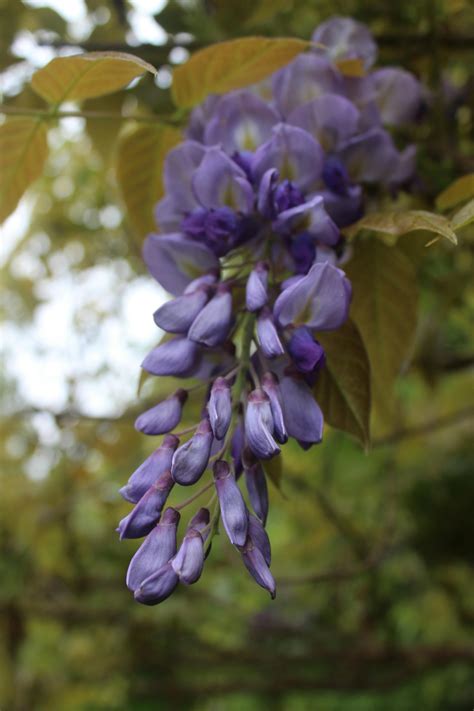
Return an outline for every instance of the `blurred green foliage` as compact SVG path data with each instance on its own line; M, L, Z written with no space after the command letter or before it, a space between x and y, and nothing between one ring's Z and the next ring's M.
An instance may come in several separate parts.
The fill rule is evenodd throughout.
M274 603L250 580L224 535L216 537L203 579L191 590L182 589L159 608L142 608L133 602L123 580L135 542L118 542L114 526L129 508L116 492L153 446L132 429L137 405L120 397L109 405L114 417L81 416L80 374L67 380L66 407L59 412L40 411L6 367L2 383L5 401L1 447L0 550L0 708L11 710L85 711L194 709L198 711L282 709L300 711L464 711L473 707L474 693L473 515L472 373L474 292L472 288L473 232L469 227L461 233L458 250L441 243L426 249L426 238L411 234L399 245L416 269L421 293L417 341L411 362L373 421L373 446L367 454L348 436L329 430L323 444L306 453L289 446L285 450L281 492L272 487L269 528L279 595ZM304 1L170 0L156 18L179 46L179 33L191 33L194 46L245 34L309 36L316 23L334 14L349 14L368 23L379 39L381 64L396 63L416 72L435 93L429 118L413 129L411 138L419 144L421 192L414 198L400 197L405 206L431 209L436 195L460 175L473 170L473 91L469 70L474 58L474 17L468 0L385 3L357 0L308 2ZM28 228L6 258L3 271L2 320L27 330L45 301L44 283L57 280L64 270L78 281L93 267L107 267L124 290L144 276L140 248L122 215L111 221L109 208L120 203L113 177L114 147L121 123L89 119L79 134L57 129L45 173L29 195L32 213ZM64 19L52 10L10 0L0 0L1 70L22 64L10 49L18 33L48 30L47 43L75 42ZM124 3L87 0L92 32L82 46L94 49L126 44L129 30L119 9ZM170 112L169 91L157 89L149 76L134 89L101 99L100 109ZM85 350L94 343L121 297L115 293L108 303L87 303L74 312L74 324ZM129 49L161 68L162 85L174 58L169 47L143 46ZM11 108L39 105L31 91L13 91L4 99ZM104 370L120 384L121 371L102 362L90 376L100 390ZM34 253L36 269L17 268L23 258ZM154 394L148 381L143 388L144 401Z

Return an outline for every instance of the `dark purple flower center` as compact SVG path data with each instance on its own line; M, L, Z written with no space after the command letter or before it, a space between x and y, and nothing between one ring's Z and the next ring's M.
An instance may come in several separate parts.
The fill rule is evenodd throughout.
M326 186L331 190L339 195L346 195L351 184L348 172L342 162L336 156L330 156L325 159L322 176Z
M308 272L314 261L316 256L316 248L313 237L306 232L301 233L291 240L290 246L290 250L295 266L295 273L304 275Z
M223 256L239 242L242 230L242 220L236 212L228 207L220 207L215 209L208 209L200 208L190 213L183 219L182 226L183 231L189 236L203 242L212 249L217 256Z
M277 214L284 211L297 206L305 202L305 198L301 190L289 180L284 180L276 187L273 198L274 207Z

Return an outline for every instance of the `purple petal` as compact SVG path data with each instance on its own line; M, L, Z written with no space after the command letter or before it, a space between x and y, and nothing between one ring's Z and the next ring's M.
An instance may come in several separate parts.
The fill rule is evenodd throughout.
M278 110L287 118L294 109L313 100L321 95L342 92L343 84L340 74L326 58L315 54L301 54L291 63L274 74L272 80L272 88Z
M201 164L193 176L193 190L200 204L207 208L217 208L225 206L246 213L252 209L253 199L253 190L243 170L220 149L214 147L208 149Z
M320 442L322 438L323 422L323 416L321 411L315 400L309 387L302 379L289 376L285 376L280 382L280 386L285 424L289 435L302 442L309 443L316 443Z
M325 363L325 353L323 347L314 339L310 330L306 327L299 327L293 331L288 346L288 350L291 357L298 370L304 373L313 373L323 367Z
M164 513L159 523L153 528L130 561L126 578L127 587L134 592L139 587L141 583L169 561L176 554L176 537L177 527L180 517L179 512L172 508L168 508Z
M149 373L159 376L180 376L185 375L196 365L199 353L196 343L185 338L180 337L169 340L155 348L147 355L142 363L142 368Z
M157 435L166 433L170 431L179 423L182 413L182 407L187 398L187 392L180 389L157 405L141 414L135 421L135 429L149 435Z
M326 212L322 196L315 196L303 204L280 213L273 224L274 229L279 232L287 235L304 232L310 235L319 242L326 245L333 246L340 240L340 234L338 228Z
M161 285L167 291L176 296L180 295L194 278L202 274L219 268L219 262L216 256L203 244L188 238L178 232L170 234L150 234L145 241L143 249L143 258L151 274Z
M253 161L253 170L256 180L260 181L268 170L272 168L277 169L281 180L289 180L301 190L306 191L314 189L321 175L324 155L320 146L312 136L305 131L297 127L279 123L272 131L272 137L256 151Z
M171 468L172 457L179 443L179 439L173 435L166 435L161 446L141 464L130 477L127 484L119 490L122 496L127 500L135 504L155 482L162 473Z
M396 165L399 154L389 134L383 129L375 128L352 139L342 146L339 155L354 182L390 182L390 171L386 167Z
M167 155L164 168L164 179L165 191L167 195L179 209L182 214L192 210L199 205L191 188L192 177L196 170L203 160L206 150L204 146L194 141L189 140L172 149Z
M359 112L352 102L342 96L335 94L326 94L317 97L310 102L295 109L288 118L288 123L304 129L316 139L325 151L334 151L344 142L350 139L357 132L359 117Z
M365 68L369 69L375 62L377 55L377 46L368 27L362 23L347 17L333 17L318 26L312 36L312 40L325 46L325 50L332 60L359 58L363 60Z
M394 126L399 126L414 121L419 113L423 100L422 87L416 78L409 72L396 67L385 67L374 72L372 78L375 87L376 103L383 123Z
M162 305L154 314L154 320L157 326L168 332L177 333L186 333L193 321L208 301L210 296L212 287L207 286L203 286L190 293L186 293L181 296Z
M201 477L208 464L211 451L213 436L209 422L206 417L200 423L194 435L188 441L178 448L173 457L171 472L174 480L178 483L185 486L193 484Z
M249 518L248 537L252 542L262 553L267 565L270 566L271 562L271 547L268 535L259 519L250 513Z
M306 325L317 330L331 330L340 327L347 317L350 303L350 284L342 271L327 262L316 262L306 276L287 288L280 294L275 303L274 312L275 317L281 326L296 325Z
M214 466L214 474L216 490L219 500L223 525L232 544L240 546L244 545L247 537L248 525L248 513L240 490L231 471L229 465L225 462L219 459Z
M342 228L353 223L362 217L363 213L363 197L361 185L355 185L348 188L347 193L343 195L338 194L330 190L325 190L319 194L323 197L325 209L338 227Z
M142 582L139 588L135 591L134 596L137 601L144 604L152 605L160 603L170 596L177 586L179 581L179 578L169 561L156 572Z
M205 130L205 144L220 144L225 152L230 154L235 151L253 151L269 137L273 126L279 121L279 116L271 107L254 93L246 90L232 92L220 99Z

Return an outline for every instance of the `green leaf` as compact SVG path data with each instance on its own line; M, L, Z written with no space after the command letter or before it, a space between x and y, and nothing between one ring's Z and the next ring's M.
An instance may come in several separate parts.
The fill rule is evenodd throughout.
M219 94L246 86L260 81L288 63L311 44L300 39L290 38L247 37L215 44L197 52L184 64L176 68L173 74L172 94L177 107L190 108L200 103L209 93Z
M48 102L57 105L65 101L80 100L105 95L121 89L126 86L135 78L142 75L146 71L156 74L156 68L139 58L126 53L116 52L94 52L86 54L55 58L34 74L31 83L33 90Z
M271 458L273 459L263 461L262 464L265 472L276 488L281 492L281 487L283 472L283 462L282 455L281 452L278 456Z
M336 331L318 334L317 337L326 352L326 365L319 374L314 390L316 398L324 413L325 418L330 425L355 436L365 445L369 445L370 435L370 415L371 399L369 359L358 329L352 321L348 320L341 328Z
M473 173L462 176L456 180L442 192L441 192L436 199L436 207L440 210L446 210L474 197L474 173Z
M347 265L346 273L352 283L353 297L350 314L358 329L369 357L371 372L371 390L373 399L379 407L385 407L394 381L407 359L414 342L417 320L417 288L415 270L409 259L397 247L390 247L379 241L366 241L358 243L354 258Z
M178 129L158 124L154 124L135 127L122 135L119 140L116 167L117 180L125 203L130 221L134 230L140 238L144 238L155 226L153 215L153 208L163 193L162 177L164 160L169 150L179 143L182 139L181 133Z
M458 230L474 222L474 198L465 205L452 217L451 222L453 229Z
M377 212L369 214L354 224L344 230L344 232L349 239L353 238L360 230L364 229L371 230L396 237L401 236L413 231L422 230L434 233L447 239L454 244L457 244L457 238L448 219L440 215L421 210L409 210L402 212L389 211L385 212Z
M4 221L14 210L25 191L29 186L42 172L48 153L46 125L40 120L31 118L20 118L9 120L0 127L0 223Z

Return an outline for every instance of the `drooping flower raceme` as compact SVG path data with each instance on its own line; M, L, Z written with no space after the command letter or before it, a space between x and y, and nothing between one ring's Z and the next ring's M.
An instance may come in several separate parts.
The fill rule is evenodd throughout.
M183 385L137 418L136 428L147 435L165 435L157 449L132 475L120 493L136 506L118 525L121 538L145 538L130 564L126 583L140 603L155 604L167 598L180 583L189 585L199 580L219 520L255 581L275 596L275 583L270 570L270 544L265 529L269 505L265 467L291 436L305 449L322 441L323 414L311 390L327 358L317 333L340 328L348 316L352 286L340 266L348 256L340 229L358 219L364 212L364 185L371 182L393 190L412 179L415 153L411 146L400 152L384 125L398 125L418 115L423 94L416 78L395 67L370 72L377 48L367 28L347 18L337 18L320 25L313 37L327 48L302 55L262 85L209 99L191 115L187 139L168 154L164 169L165 196L155 208L160 232L147 237L143 255L151 275L175 297L154 312L154 321L170 337L148 354L141 365L148 374L193 379L192 389ZM176 434L187 401L200 392L196 380L206 390L200 422ZM211 501L192 518L178 546L179 510L211 488ZM173 489L205 482L182 504L166 508L167 499ZM359 59L367 72L363 77L346 77L336 67L340 59Z

